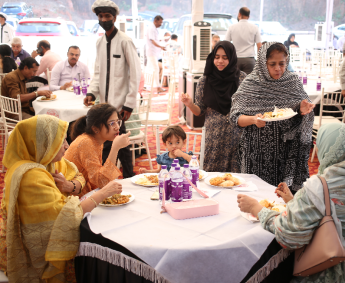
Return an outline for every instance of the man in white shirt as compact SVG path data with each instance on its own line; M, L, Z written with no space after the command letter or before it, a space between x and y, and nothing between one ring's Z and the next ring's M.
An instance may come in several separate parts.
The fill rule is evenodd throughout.
M1 30L0 43L3 44L3 43L10 44L14 36L14 31L13 27L9 24L6 23L7 16L5 13L1 12L0 13L0 18Z
M149 28L146 35L146 46L147 64L147 68L152 69L155 73L155 85L157 88L157 92L162 92L166 90L162 89L159 80L159 66L158 61L162 50L166 51L165 47L160 45L159 42L159 35L158 28L162 25L163 19L160 15L157 15L154 19L153 23Z
M248 74L252 73L255 63L255 51L254 48L256 43L258 51L262 45L261 41L261 37L258 26L248 22L250 14L250 10L246 7L242 7L239 11L238 18L239 22L230 26L225 36L225 40L232 41L236 49L238 60L238 66L240 70Z
M58 62L54 67L52 71L51 76L50 90L52 91L61 90L65 90L72 86L73 79L76 78L81 80L85 77L86 81L90 78L90 74L87 65L79 61L80 53L80 47L76 46L69 47L67 55L68 57L66 60Z
M129 119L133 110L136 106L136 101L141 75L141 67L139 57L136 49L131 38L124 33L117 29L114 25L117 15L119 15L119 7L113 2L109 0L96 0L92 6L92 10L97 16L101 27L105 30L105 34L97 40L96 47L97 54L96 58L93 78L90 84L90 92L84 100L84 104L88 106L92 105L92 101L99 97L100 103L108 103L115 107L121 114L123 122L120 128L120 134L126 133L125 121ZM132 154L128 146L119 150L118 156L123 167L123 177L126 178L134 176L132 160ZM104 142L102 158L104 163L108 157L112 146L112 140Z

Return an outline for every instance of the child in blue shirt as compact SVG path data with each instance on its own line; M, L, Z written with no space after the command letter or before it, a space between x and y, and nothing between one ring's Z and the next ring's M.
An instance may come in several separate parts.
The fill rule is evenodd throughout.
M192 157L193 153L190 151L188 154L182 151L182 149L186 144L186 134L183 129L179 126L170 126L164 130L162 134L162 139L168 151L168 152L162 154L157 156L156 161L158 165L157 169L152 170L148 170L144 168L140 168L139 171L141 173L159 173L161 169L161 165L167 165L168 172L170 169L174 159L178 159L180 167L183 167L184 164L188 164Z

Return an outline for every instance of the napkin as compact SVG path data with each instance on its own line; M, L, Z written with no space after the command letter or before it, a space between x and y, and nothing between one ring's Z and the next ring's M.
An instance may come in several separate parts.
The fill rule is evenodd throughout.
M235 191L241 191L245 192L243 191L249 192L254 191L258 191L258 187L252 182L251 181L247 182L235 187L235 188L232 189Z
M240 211L242 217L244 217L244 218L252 223L259 222L259 220L254 216L250 213L246 213L241 211L241 213Z

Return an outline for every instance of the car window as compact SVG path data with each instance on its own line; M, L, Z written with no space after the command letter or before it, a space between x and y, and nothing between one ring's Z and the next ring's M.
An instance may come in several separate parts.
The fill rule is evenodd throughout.
M209 22L211 24L213 32L214 31L227 31L229 27L232 23L230 18L226 18L218 17L217 18L213 17L204 17L204 21L207 22Z
M97 32L99 28L99 24L98 24L94 25L94 26L91 30L92 33L97 33Z
M126 25L127 31L133 31L133 20L131 19L126 19Z
M180 20L179 24L178 29L177 29L179 33L184 31L183 30L184 23L187 19L187 17L182 17Z
M72 25L68 24L68 28L70 33L74 36L77 36L77 32L76 28Z
M337 29L344 31L345 31L345 26L342 26Z
M21 12L21 7L17 6L6 6L1 8L1 12L3 12L7 14L16 14Z
M62 26L60 24L56 23L50 23L40 22L38 23L21 23L18 25L17 32L22 33L61 33L62 30Z

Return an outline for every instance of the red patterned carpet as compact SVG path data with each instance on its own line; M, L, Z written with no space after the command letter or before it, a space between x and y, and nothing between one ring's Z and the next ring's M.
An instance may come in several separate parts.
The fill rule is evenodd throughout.
M167 93L159 95L156 94L152 99L152 111L157 112L166 112L168 94ZM156 137L152 130L151 126L148 130L148 142L152 159L156 158ZM149 164L147 155L146 154L136 159L134 170L135 173L139 174L139 168L143 167L149 169ZM172 124L176 124L179 122L178 115L178 94L176 94L176 98L175 103L173 110L172 117ZM319 163L316 156L312 164L309 158L309 167L310 175L317 174ZM4 178L5 174L0 172L0 198L2 198L2 189L4 185ZM181 125L183 129L187 132L191 131L186 125ZM200 149L200 143L198 141L196 149L198 152ZM1 148L0 153L0 157L2 161L3 151ZM152 161L154 169L157 165L155 161ZM163 131L164 127L161 127L159 131ZM165 149L164 148L161 141L161 148ZM193 141L190 141L191 147ZM194 132L201 132L199 131L192 131ZM145 93L142 94L145 95Z

